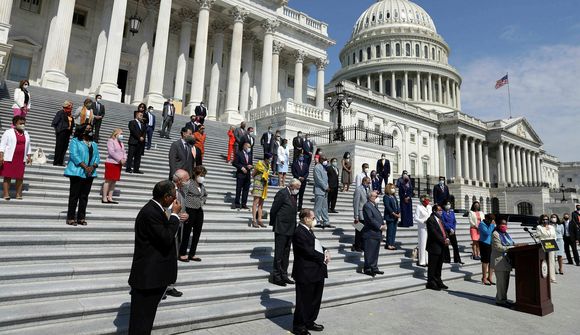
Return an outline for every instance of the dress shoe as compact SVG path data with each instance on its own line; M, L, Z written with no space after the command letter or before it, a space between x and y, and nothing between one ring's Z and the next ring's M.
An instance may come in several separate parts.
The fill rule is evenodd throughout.
M281 279L277 280L273 279L269 279L269 282L275 285L281 286L284 287L288 285Z
M292 331L293 334L298 335L310 335L310 332L306 329L296 329Z
M442 289L448 289L448 286L447 286L443 283L442 282L437 285Z
M133 173L133 171L131 170L127 170L126 168L125 172L128 173Z
M175 297L180 297L184 294L183 293L174 288L171 289L166 291L166 295L172 296Z
M380 275L384 275L384 272L379 270L374 270L373 273L376 274Z
M197 257L193 256L195 257L189 257L189 260L197 262L201 262L201 258Z
M327 224L322 227L324 228L335 228L335 226L328 224Z
M323 325L317 324L313 322L314 323L310 326L307 326L307 330L318 331L322 331L324 330L324 326Z
M366 275L370 276L374 278L376 274L372 271L364 271L363 273Z
M419 263L415 264L420 267L425 267L423 268L427 267L427 265L417 264Z
M286 277L286 278L283 279L283 283L284 282L287 284L294 284L296 283L292 280Z
M145 173L139 170L135 171L132 173L139 174L143 174Z
M353 245L351 248L352 253L353 252L362 252L363 250L359 248L355 248Z
M241 209L245 209L248 210L249 208L245 205L241 207Z
M426 286L427 289L429 289L437 291L441 291L441 288L438 286L434 284L428 283Z
M189 262L189 259L187 258L184 259L180 257L179 256L178 261L183 262Z

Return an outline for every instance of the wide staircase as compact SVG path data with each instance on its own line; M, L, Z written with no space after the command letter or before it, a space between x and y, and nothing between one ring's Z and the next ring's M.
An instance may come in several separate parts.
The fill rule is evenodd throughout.
M123 173L117 188L119 205L101 204L99 193L104 172L102 163L89 200L86 227L65 225L69 183L63 175L63 167L51 166L55 139L50 123L64 100L70 100L77 106L82 103L84 96L31 87L32 108L27 121L27 127L34 149L42 147L50 159L47 165L26 166L24 200L0 201L0 334L112 334L127 332L130 297L127 281L132 259L134 236L134 220L138 211L150 199L153 184L168 177L167 152L172 141L178 138L178 130L189 118L177 115L170 140L160 138L156 130L152 149L146 152L142 162L143 175ZM179 263L179 272L176 287L185 294L179 298L169 297L161 302L155 322L155 334L169 334L291 313L295 299L294 286L278 287L267 282L273 256L273 234L271 230L250 228L251 212L230 209L235 189L234 168L224 162L227 145L227 124L206 121L207 138L204 162L208 170L207 183L209 197L205 208L205 220L197 255L202 258L202 262ZM424 289L426 269L415 266L410 256L417 243L416 228L399 229L397 235L398 251L381 250L379 266L386 274L373 278L360 274L363 255L349 251L353 238L352 215L352 191L339 194L337 209L340 214L331 214L331 222L336 228L316 231L317 236L332 254L322 307L344 304ZM466 218L459 218L458 237L465 266L444 265L444 280L469 279L480 272L479 262L471 260L468 255L470 240ZM106 101L107 112L101 131L100 155L103 163L106 157L105 141L114 128L126 129L136 107ZM0 117L3 131L10 126L12 97L16 83L8 82L0 95ZM278 187L272 187L263 207L268 211ZM312 189L308 186L305 207L313 205ZM161 115L157 112L157 131L161 126ZM518 233L514 237L524 239L526 235Z

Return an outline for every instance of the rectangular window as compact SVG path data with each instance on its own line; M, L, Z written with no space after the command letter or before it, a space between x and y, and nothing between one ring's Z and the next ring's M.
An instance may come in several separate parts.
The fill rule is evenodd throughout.
M416 141L416 134L412 133L410 135L410 141L411 143L415 143Z
M428 145L428 139L427 137L423 137L422 140L423 145L426 146Z
M572 178L567 178L567 182L572 182Z
M287 83L287 87L292 88L294 88L295 82L294 76L290 75L288 75Z
M423 176L426 177L428 174L428 162L424 161L422 164L423 171L421 172L423 172Z
M188 53L188 57L191 58L193 58L194 52L193 46L191 45L190 45ZM213 64L214 60L213 62L213 54L212 52L211 60L211 64Z
M38 14L40 13L41 5L41 0L21 0L20 3L20 8L24 10L32 12Z
M31 64L32 59L30 58L14 54L11 55L9 70L7 76L7 80L18 81L30 78L29 77Z
M76 25L84 27L86 26L86 22L87 12L83 10L77 9L75 8L73 15L73 24Z
M381 131L381 125L379 124L375 124L374 128L375 132L380 133Z
M365 128L365 124L363 119L359 119L358 122L358 128L363 129Z
M410 160L410 173L413 178L416 174L416 159L412 158Z

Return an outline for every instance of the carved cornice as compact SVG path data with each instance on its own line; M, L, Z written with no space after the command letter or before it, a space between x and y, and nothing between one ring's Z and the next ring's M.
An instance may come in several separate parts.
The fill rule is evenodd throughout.
M264 29L266 34L271 34L275 33L276 29L278 28L280 24L277 20L273 19L267 19L263 21L261 25L263 29Z
M236 6L231 11L231 15L233 18L235 23L244 23L249 13L244 9L240 7Z
M248 31L246 29L243 33L243 39L244 41L253 42L257 41L257 37L252 31Z

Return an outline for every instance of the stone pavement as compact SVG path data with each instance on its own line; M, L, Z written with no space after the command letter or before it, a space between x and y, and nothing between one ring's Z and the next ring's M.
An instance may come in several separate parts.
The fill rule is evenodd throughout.
M527 334L580 334L580 313L578 309L580 301L580 267L565 265L565 275L557 275L558 283L552 285L552 300L555 312L544 317L540 317L495 306L495 286L488 287L477 282L460 280L448 282L449 290L439 292L428 290L422 290L381 299L322 309L317 321L325 326L325 331L317 334L335 335L340 334L427 334L431 335L444 334L496 334L500 332L512 335ZM290 334L292 325L292 315L202 330L186 333L192 335ZM516 300L513 272L507 299Z

